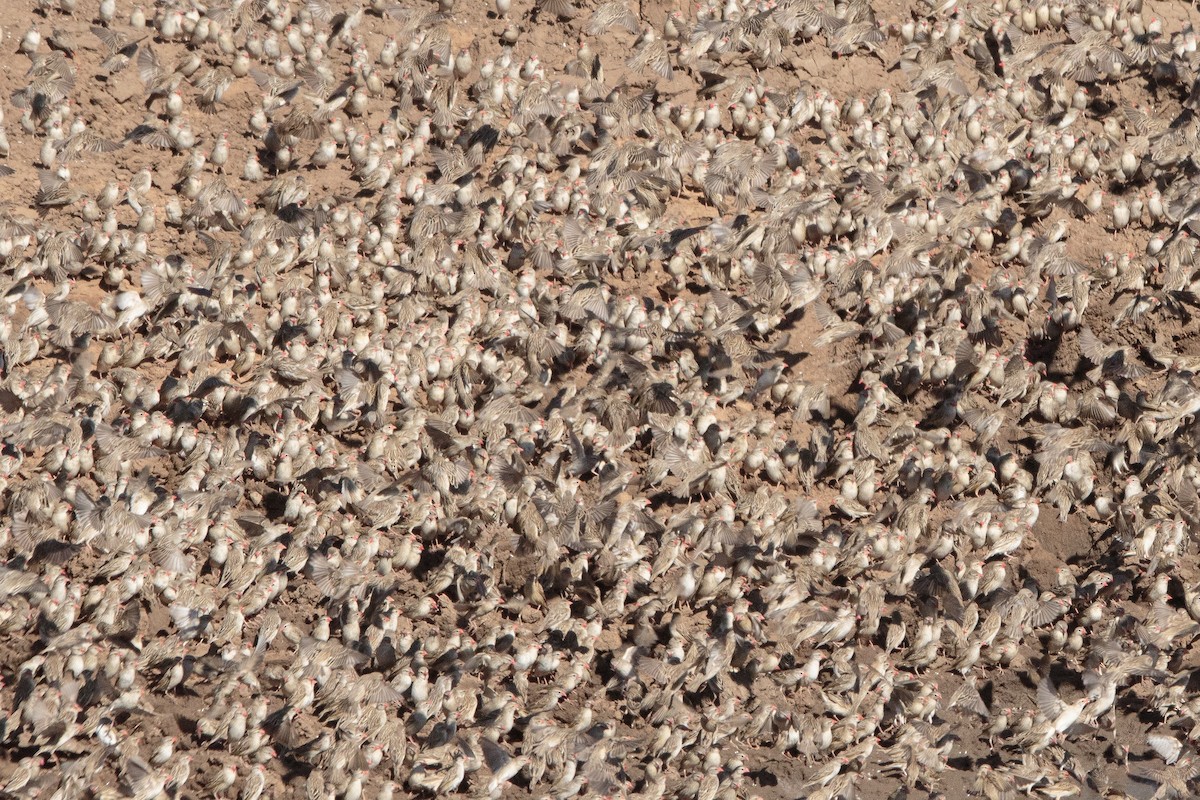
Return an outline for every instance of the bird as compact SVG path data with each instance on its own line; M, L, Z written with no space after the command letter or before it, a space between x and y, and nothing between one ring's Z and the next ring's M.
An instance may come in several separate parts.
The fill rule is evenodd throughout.
M1082 697L1071 703L1066 703L1059 698L1056 690L1049 676L1045 676L1038 684L1037 695L1039 709L1049 722L1054 733L1064 733L1070 730L1081 718L1084 709L1088 702L1088 698Z
M249 772L243 783L238 795L239 800L255 800L262 796L265 786L266 781L265 774L265 767L260 764L256 764Z
M34 200L35 205L44 208L66 206L72 204L81 197L81 193L70 188L70 172L61 168L55 171L41 170L38 175L40 186Z
M140 43L144 37L140 37L136 39L128 39L108 28L93 25L90 30L100 41L108 52L100 67L112 74L118 73L128 66L138 49Z

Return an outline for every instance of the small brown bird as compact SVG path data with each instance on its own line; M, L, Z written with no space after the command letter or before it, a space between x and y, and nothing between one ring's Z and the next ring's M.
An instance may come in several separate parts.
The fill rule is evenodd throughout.
M237 764L227 763L213 771L203 786L204 791L212 796L223 797L225 792L233 786L237 779L238 773Z
M111 74L117 74L127 67L137 52L140 42L146 37L140 37L136 39L128 39L110 29L97 26L92 26L90 30L102 43L107 53L100 66Z
M223 67L209 70L195 82L195 87L200 93L197 102L201 110L207 114L214 114L219 113L225 94L234 81L233 73L228 69Z
M69 58L73 58L75 53L76 48L72 35L60 28L55 28L46 39L47 43L51 49L61 52Z
M33 203L42 208L60 207L70 205L83 196L82 192L74 190L70 184L70 173L61 168L54 171L40 169L38 174L40 186Z

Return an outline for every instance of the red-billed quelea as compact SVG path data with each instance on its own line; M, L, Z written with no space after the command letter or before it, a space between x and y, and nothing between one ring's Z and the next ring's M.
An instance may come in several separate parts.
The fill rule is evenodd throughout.
M1200 629L1191 528L1200 520L1195 433L1197 362L1187 333L1196 307L1196 32L1137 3L930 4L901 11L865 2L706 0L673 11L643 2L141 4L62 2L11 9L11 110L0 135L0 297L0 744L0 790L18 797L165 796L364 798L402 796L724 798L769 796L770 775L798 774L811 798L853 798L867 779L889 796L1092 796L1135 779L1165 796L1197 793L1188 654Z

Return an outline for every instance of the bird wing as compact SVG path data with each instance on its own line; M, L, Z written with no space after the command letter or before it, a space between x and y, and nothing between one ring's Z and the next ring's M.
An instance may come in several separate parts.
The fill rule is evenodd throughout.
M1169 766L1178 760L1184 749L1182 743L1173 737L1164 735L1155 734L1147 735L1147 742Z
M484 737L479 740L487 767L494 773L498 772L502 769L511 761L512 757L502 746Z
M964 682L952 697L950 703L951 707L960 707L979 715L985 719L991 718L990 711L977 688L973 679Z
M1111 348L1103 343L1092 331L1089 327L1085 326L1080 330L1079 343L1080 350L1088 360L1095 364L1103 364L1111 353Z
M1056 689L1048 673L1040 681L1037 688L1037 704L1040 712L1048 719L1055 719L1062 711L1065 705L1058 696Z

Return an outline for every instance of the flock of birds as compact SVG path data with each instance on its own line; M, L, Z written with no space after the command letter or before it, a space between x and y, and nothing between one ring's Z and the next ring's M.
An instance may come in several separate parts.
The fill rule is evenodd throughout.
M1190 798L1200 791L1200 696L1193 690L1200 622L1195 528L1200 525L1200 354L1194 354L1200 197L1200 35L1188 24L1165 25L1137 0L962 1L876 12L868 0L701 0L683 12L591 0L354 2L39 0L30 17L4 20L7 74L24 78L6 101L0 143L9 202L0 215L0 796L17 798L306 797L312 800L432 796L713 800L746 797ZM1069 561L1048 561L1044 541L1066 523L1083 527L1090 544ZM824 80L846 58L855 77L840 87ZM40 179L23 210L21 180ZM114 100L135 74L142 91Z

